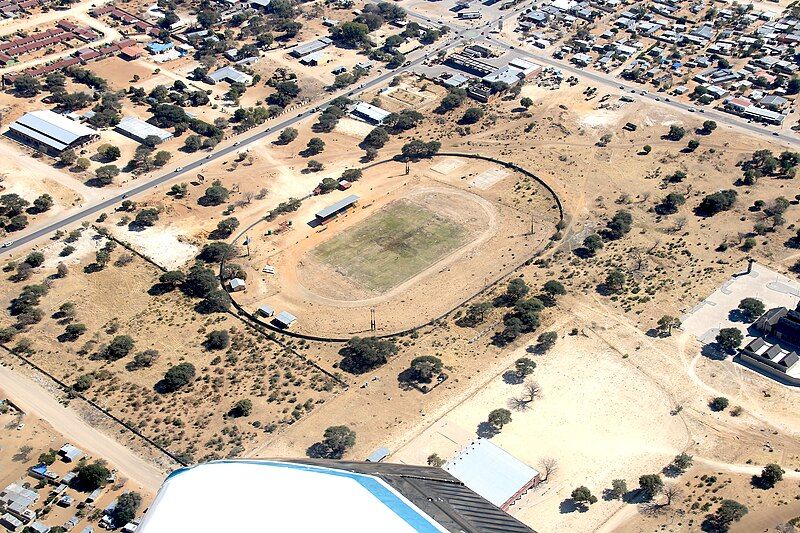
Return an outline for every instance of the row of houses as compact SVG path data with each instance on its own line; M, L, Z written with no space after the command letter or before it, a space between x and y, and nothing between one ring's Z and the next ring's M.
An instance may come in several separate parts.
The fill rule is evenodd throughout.
M24 0L20 1L14 0L4 0L0 2L0 16L7 18L15 18L21 13L29 13L37 7L47 5L51 3L49 0Z
M7 65L16 62L16 57L56 45L69 43L70 41L77 40L86 43L97 40L101 35L90 28L76 25L66 20L62 20L57 23L57 26L40 32L36 32L26 37L18 37L8 41L0 42L0 64Z
M124 26L132 28L134 33L149 35L155 37L162 35L162 29L155 25L129 12L110 4L107 5L91 10L90 15L96 18L99 18L106 15L119 22Z
M56 71L61 71L67 67L85 64L94 61L103 59L121 54L123 50L135 45L136 41L129 39L125 39L118 42L95 47L85 48L77 51L73 56L56 61L52 63L27 69L20 72L3 74L2 81L4 86L11 83L21 74L28 74L34 77L40 77Z

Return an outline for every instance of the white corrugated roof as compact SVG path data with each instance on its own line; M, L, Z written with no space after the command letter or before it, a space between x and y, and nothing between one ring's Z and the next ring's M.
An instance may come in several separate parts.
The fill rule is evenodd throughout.
M30 130L57 142L55 144L69 145L82 137L96 135L97 131L77 122L71 120L65 116L49 110L37 110L25 114L10 125L10 129L15 129L27 135Z
M516 458L487 439L479 438L473 442L454 458L446 463L442 468L463 482L469 488L499 507L505 503L540 473Z

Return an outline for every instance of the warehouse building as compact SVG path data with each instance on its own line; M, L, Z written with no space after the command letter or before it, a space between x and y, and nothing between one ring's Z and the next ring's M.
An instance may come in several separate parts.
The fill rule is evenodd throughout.
M145 138L153 136L158 138L159 142L163 142L173 137L172 133L135 117L124 117L114 129L118 132L141 143L145 142Z
M95 130L79 123L75 122L64 116L49 110L30 111L9 125L9 132L12 136L41 151L56 155L68 149L80 147L99 139L99 133Z
M328 38L323 37L307 43L300 44L291 49L289 53L293 58L299 59L313 53L318 52L326 48L332 44L332 40Z
M267 460L246 459L213 461L177 470L168 476L136 533L171 533L177 531L207 532L269 530L292 531L345 531L349 533L385 533L406 532L533 533L531 529L482 497L440 468L399 464L325 460L321 459ZM235 487L237 490L223 490L222 487Z

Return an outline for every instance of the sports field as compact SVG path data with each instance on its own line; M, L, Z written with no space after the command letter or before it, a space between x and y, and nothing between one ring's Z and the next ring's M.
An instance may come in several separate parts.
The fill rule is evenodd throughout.
M465 228L450 219L439 216L430 210L406 200L398 200L348 230L315 248L312 252L313 256L357 284L372 291L385 292L418 274L440 259L462 246L468 239L469 233Z

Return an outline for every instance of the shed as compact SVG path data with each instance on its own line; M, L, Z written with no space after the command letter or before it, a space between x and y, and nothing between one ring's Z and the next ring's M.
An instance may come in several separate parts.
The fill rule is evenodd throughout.
M228 285L231 291L236 292L245 290L246 286L245 281L239 278L234 278L228 281Z
M290 313L286 311L282 311L276 316L274 320L280 327L285 328L289 328L297 320L295 316Z
M369 462L379 462L386 458L390 454L389 448L381 447L373 451L366 460Z
M2 525L11 531L15 531L15 530L23 525L23 522L15 517L9 513L4 513L0 518L0 525Z
M331 219L347 209L357 202L360 198L356 195L351 195L323 209L315 214L318 221L325 222Z
M82 451L73 445L66 443L59 449L58 454L62 459L62 461L69 463L74 461L78 459L83 453Z
M241 83L248 85L252 83L253 77L230 66L226 66L208 75L208 77L215 84L221 81L226 81L230 83Z
M35 533L49 533L51 529L50 527L45 525L38 522L33 522L26 527Z
M270 306L266 304L264 304L258 308L258 314L265 317L270 317L274 315L274 309Z

